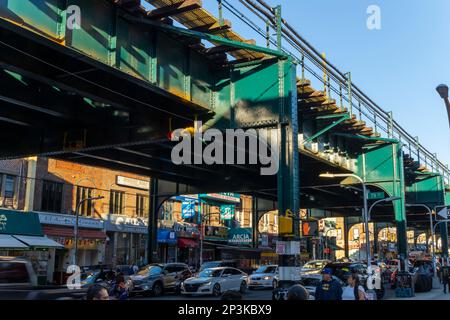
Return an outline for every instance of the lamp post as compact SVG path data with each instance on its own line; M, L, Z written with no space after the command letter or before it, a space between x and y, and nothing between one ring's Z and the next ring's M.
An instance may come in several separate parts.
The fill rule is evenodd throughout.
M73 265L77 265L78 244L78 235L79 215L79 210L82 204L87 201L92 201L104 199L104 196L100 196L96 197L91 197L83 199L77 203L76 209L75 214L76 212L76 218L74 232L74 239L75 245L74 243L74 248Z
M336 174L326 173L324 174L320 174L321 179L322 178L346 178L350 177L354 178L360 182L362 186L363 190L363 203L364 209L363 216L365 228L367 230L365 234L366 240L366 248L367 266L370 270L371 264L370 241L369 229L368 214L368 209L367 200L368 196L367 192L367 188L363 179L359 176L355 174Z
M436 89L442 99L443 99L446 106L447 111L449 119L449 126L450 124L450 107L449 92L449 88L447 85L443 84L440 84Z

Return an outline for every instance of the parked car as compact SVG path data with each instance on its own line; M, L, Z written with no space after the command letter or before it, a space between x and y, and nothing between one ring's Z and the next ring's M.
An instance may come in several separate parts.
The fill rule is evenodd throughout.
M310 261L303 265L303 266L300 271L300 275L315 274L320 274L320 273L325 266L326 265L331 262L328 260L312 260L314 261Z
M310 295L310 297L315 297L315 294L316 288L320 283L322 280L322 275L320 274L308 274L301 277L300 284L304 286L308 291ZM340 283L342 287L346 286L347 284L337 277L333 275L332 277Z
M325 268L329 268L332 269L334 275L346 284L348 277L352 274L357 274L359 278L361 284L363 284L366 290L368 287L367 281L369 277L367 270L367 266L361 262L350 262L344 263L334 262L326 265ZM374 283L370 285L375 288L376 295L378 300L380 300L384 297L385 289L383 284L380 278L373 278Z
M92 271L83 273L81 276L81 286L84 287L89 287L94 284L101 284L106 286L109 287L109 282L113 281L116 277L116 273L112 270L95 270L97 271Z
M203 263L200 268L200 272L206 269L214 268L225 267L237 268L237 262L233 260L226 260L224 261L212 261Z
M33 287L37 286L37 277L31 263L27 260L19 258L11 257L0 257L0 288L2 289L24 287Z
M133 296L138 294L160 296L167 291L172 291L179 294L181 283L192 276L191 272L188 265L179 263L169 263L167 264L152 264L144 267L135 275L130 276L131 282L131 286L128 295Z
M254 273L249 276L248 283L248 288L251 290L257 288L271 288L275 289L278 284L278 265L265 265L267 266L262 266L255 271Z
M37 276L31 262L22 258L0 256L0 300L54 300L69 299L76 300L80 299L86 295L86 289L68 289L66 285L61 286L49 285L37 285Z
M225 267L218 267L216 268L211 268L205 269L198 274L198 276L187 279L181 285L181 293L184 295L209 295L218 296L227 291L238 291L243 293L247 290L248 275L240 270L235 268Z

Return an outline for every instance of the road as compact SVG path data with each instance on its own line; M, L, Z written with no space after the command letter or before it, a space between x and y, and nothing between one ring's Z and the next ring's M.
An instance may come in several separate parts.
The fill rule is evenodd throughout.
M189 301L194 300L192 301L213 300L221 300L217 297L205 296L207 297L197 296L199 297L180 296L172 294L168 294L160 297L142 297L138 296L129 300L184 300ZM265 301L272 300L272 289L268 290L247 290L243 297L243 300L250 300Z

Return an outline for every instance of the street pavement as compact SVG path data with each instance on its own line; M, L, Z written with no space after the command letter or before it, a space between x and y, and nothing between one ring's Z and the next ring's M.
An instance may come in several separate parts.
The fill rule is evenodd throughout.
M142 297L138 296L131 299L134 300L179 300L193 301L216 300L220 300L220 297L202 296L183 296L171 294L169 294L159 297ZM272 300L272 290L266 290L260 289L262 290L248 290L243 296L243 300L265 301Z
M395 297L395 291L387 288L385 296L383 300L437 300L435 301L444 300L450 300L450 293L444 294L442 287L436 287L432 291L424 293L416 293L414 297L410 298L399 298ZM174 301L178 300L189 301L199 301L216 300L220 300L220 298L208 296L200 296L196 297L182 296L172 294L168 294L160 297L136 297L130 300L165 300ZM255 290L249 291L249 290L243 295L243 300L264 301L268 301L272 300L272 290Z

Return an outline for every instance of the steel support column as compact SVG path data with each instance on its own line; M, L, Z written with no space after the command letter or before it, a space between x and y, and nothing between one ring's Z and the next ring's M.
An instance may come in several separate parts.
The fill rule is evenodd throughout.
M160 206L160 199L161 199L158 195L158 179L151 179L149 193L149 198L150 202L149 206L148 225L147 244L147 249L148 263L154 263L158 262L157 236L158 213Z

